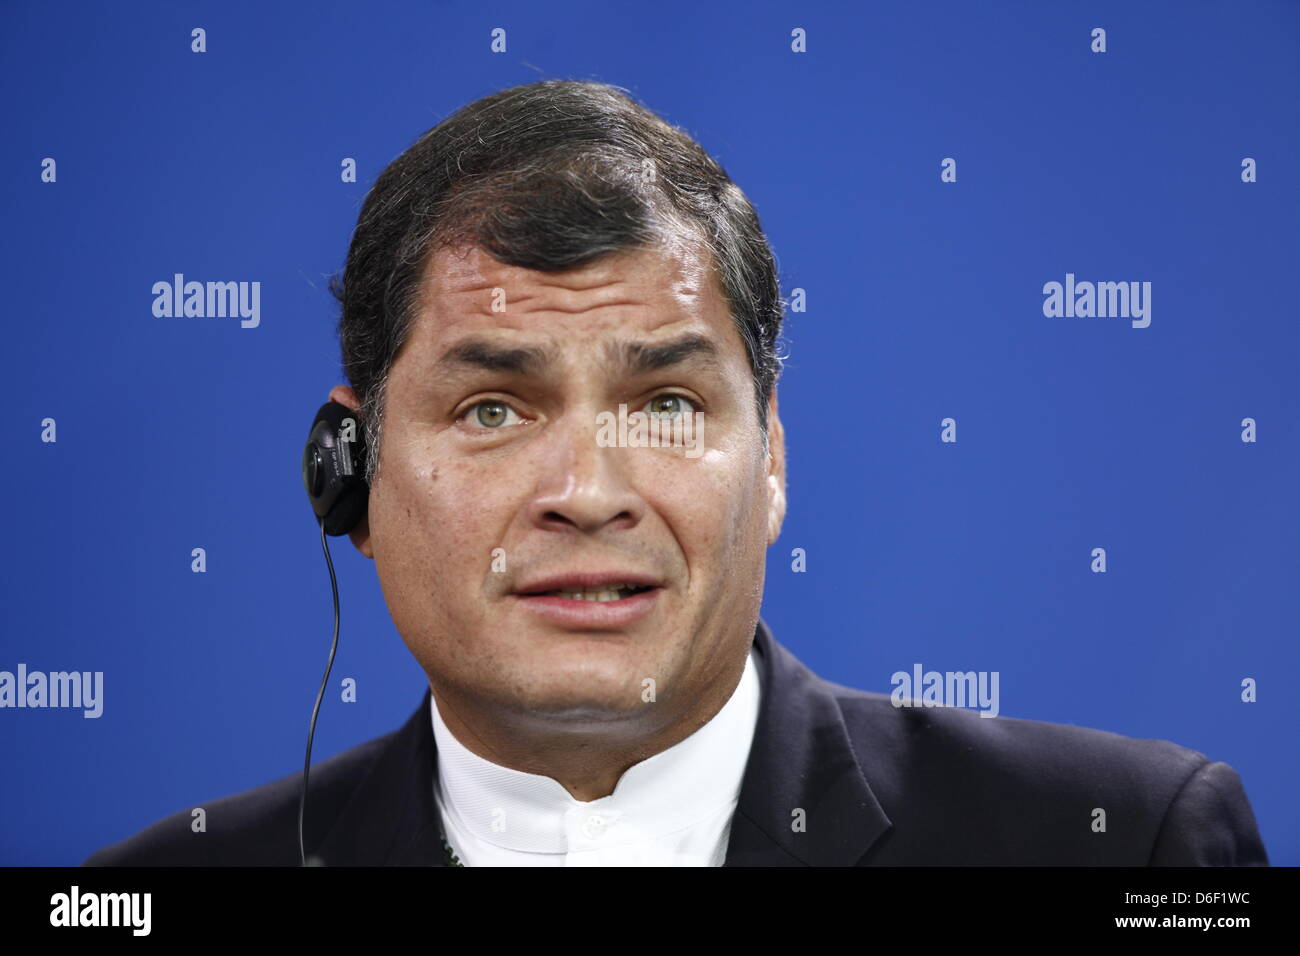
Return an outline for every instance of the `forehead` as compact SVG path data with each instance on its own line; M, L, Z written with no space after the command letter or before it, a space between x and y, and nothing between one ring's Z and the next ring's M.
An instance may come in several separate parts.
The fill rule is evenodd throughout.
M512 342L564 340L567 347L621 334L652 340L693 331L714 341L721 356L734 352L744 361L745 351L709 254L699 243L679 240L668 246L614 252L582 267L558 273L547 273L500 263L478 246L439 249L430 259L423 277L408 343L414 351L441 353L461 338L486 336Z

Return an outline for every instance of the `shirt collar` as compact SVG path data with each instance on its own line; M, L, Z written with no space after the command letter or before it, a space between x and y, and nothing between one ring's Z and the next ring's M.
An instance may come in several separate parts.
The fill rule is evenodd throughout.
M573 821L597 814L604 822L624 824L617 829L622 842L656 838L692 825L737 802L760 708L761 683L751 648L738 685L720 711L704 726L677 744L630 767L619 780L613 793L590 803L574 799L560 783L550 777L518 771L491 762L470 751L448 730L431 695L430 710L438 757L435 784L438 805L478 839L504 848L532 852L568 853Z

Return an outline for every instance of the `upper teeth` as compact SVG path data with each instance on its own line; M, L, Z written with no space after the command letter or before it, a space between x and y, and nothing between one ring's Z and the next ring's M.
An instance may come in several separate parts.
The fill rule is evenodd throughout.
M606 586L599 588L570 588L547 592L548 595L559 596L575 600L600 601L613 601L621 599L624 595L619 592L632 589L635 585L623 584Z

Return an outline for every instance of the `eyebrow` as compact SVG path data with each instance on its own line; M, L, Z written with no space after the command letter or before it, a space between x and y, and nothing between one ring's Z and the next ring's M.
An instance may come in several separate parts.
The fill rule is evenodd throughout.
M718 350L711 340L696 333L689 333L675 340L657 345L634 342L614 343L607 351L607 357L614 361L620 358L623 366L631 373L645 373L659 370L681 364L690 359L702 359L707 364L717 364Z
M438 370L449 373L460 370L470 369L526 375L536 373L545 367L555 363L556 353L553 349L537 347L500 347L482 338L465 340L449 348L438 361ZM708 364L716 364L719 350L711 340L697 333L688 333L675 340L655 345L639 342L612 342L606 349L606 360L620 365L630 374L642 374L675 366L692 359L699 359Z
M448 349L438 361L438 367L441 371L450 372L469 368L490 371L525 374L553 362L553 354L550 350L535 347L521 348L502 348L480 339L469 339Z

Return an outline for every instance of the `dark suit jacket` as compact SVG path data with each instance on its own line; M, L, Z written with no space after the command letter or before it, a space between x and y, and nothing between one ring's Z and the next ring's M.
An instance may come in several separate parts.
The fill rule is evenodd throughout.
M797 660L759 621L755 636L762 687L761 709L730 836L726 866L1007 865L1267 865L1267 856L1239 776L1230 766L1164 740L1135 739L1097 730L1003 717L985 718L966 708L896 708L888 694L860 691L822 680ZM440 828L432 792L436 757L427 690L419 707L402 728L342 753L313 767L305 831L308 852L329 865L443 865ZM297 818L301 774L205 804L208 832L192 833L190 811L182 811L92 855L84 865L298 865ZM1106 832L1093 832L1093 808L1105 809ZM803 830L793 825L802 809Z

